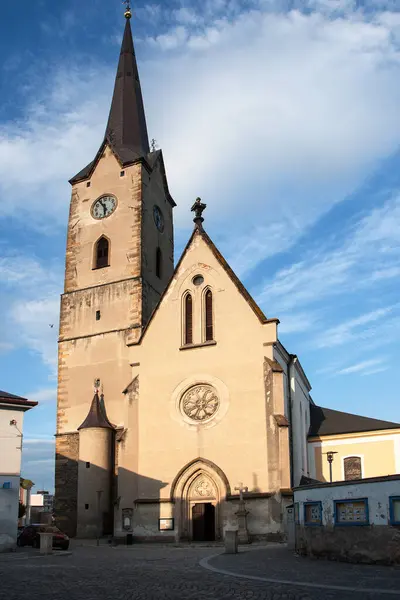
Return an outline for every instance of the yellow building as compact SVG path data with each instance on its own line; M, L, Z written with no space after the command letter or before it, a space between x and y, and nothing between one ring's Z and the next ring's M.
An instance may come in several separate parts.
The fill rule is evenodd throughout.
M308 451L311 476L320 481L340 481L390 475L400 473L400 424L384 421L311 405L311 421L308 439Z

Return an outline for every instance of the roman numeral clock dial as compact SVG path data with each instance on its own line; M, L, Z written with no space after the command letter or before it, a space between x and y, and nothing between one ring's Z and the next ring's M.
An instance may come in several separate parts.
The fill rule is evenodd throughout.
M96 219L102 219L107 217L111 215L115 210L117 205L117 201L115 197L111 196L102 196L93 203L91 211L92 217Z

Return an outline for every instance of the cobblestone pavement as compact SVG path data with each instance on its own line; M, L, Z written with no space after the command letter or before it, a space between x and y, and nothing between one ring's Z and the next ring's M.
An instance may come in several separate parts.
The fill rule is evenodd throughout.
M317 583L327 587L341 587L372 591L377 590L392 592L397 592L400 598L400 567L349 564L325 560L319 560L303 558L288 550L283 546L276 546L257 549L249 548L247 552L243 549L239 554L233 555L222 554L206 559L205 563L221 572L244 576L274 580L295 582L313 585ZM397 594L389 593L380 595L386 598L394 598Z
M371 600L400 597L379 592L364 593L305 587L291 584L282 584L231 577L202 568L198 562L222 550L218 548L181 548L139 545L128 547L87 546L73 548L72 555L41 557L36 550L0 556L0 583L1 597L11 600L192 600ZM333 580L336 584L351 585L349 565L329 564L328 570L332 568L329 580L324 569L320 572L315 563L300 559L288 558L288 552L283 548L273 546L269 549L244 552L236 556L220 556L210 559L210 563L215 567L233 570L237 572L251 571L266 576L266 555L273 568L268 574L273 573L280 576L285 572L285 578L304 572L315 582L325 584ZM278 574L276 564L295 559L298 566L294 574L286 565ZM400 571L388 568L385 573L394 586L398 584ZM378 566L379 588L386 577ZM355 567L363 573L365 567Z

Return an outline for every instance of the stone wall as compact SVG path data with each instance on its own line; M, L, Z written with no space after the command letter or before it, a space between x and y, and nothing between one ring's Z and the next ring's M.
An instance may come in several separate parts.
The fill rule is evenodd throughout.
M325 527L306 527L302 525L296 525L296 550L301 554L313 557L324 558L355 563L380 564L400 564L400 528L388 526L342 527L329 526Z
M76 536L77 518L78 469L79 453L79 433L74 433L58 435L56 438L56 458L55 481L55 494L54 509L57 526L68 535L72 537Z

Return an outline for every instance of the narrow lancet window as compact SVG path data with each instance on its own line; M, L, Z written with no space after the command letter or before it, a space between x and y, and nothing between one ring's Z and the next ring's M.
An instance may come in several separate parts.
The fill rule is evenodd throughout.
M109 266L109 242L106 237L101 237L98 241L96 245L96 260L95 264L96 268L100 268Z
M156 251L156 276L159 278L161 278L162 274L162 253L160 248L158 247Z
M213 299L211 290L207 290L205 297L205 341L213 341Z
M185 296L184 307L184 344L193 344L193 306L192 297L189 293Z

